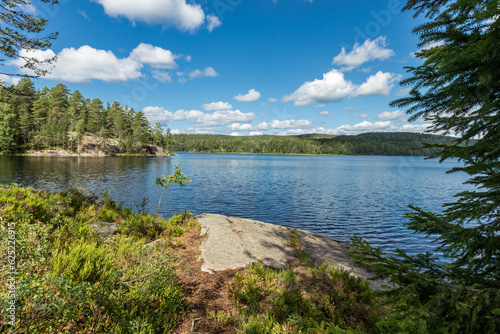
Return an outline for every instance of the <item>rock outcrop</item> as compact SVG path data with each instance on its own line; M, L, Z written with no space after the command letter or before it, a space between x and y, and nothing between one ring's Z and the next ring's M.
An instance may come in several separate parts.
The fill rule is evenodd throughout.
M291 228L247 219L211 214L203 214L196 217L201 226L201 235L206 237L201 246L202 271L210 272L243 267L256 262L261 262L268 266L276 268L284 268L288 262L295 258L295 251L289 244ZM373 277L372 273L354 264L351 259L346 253L354 249L349 244L302 230L298 230L299 237L303 252L310 256L316 266L326 261L334 267L349 271L351 275L367 279ZM382 285L390 285L390 281L368 280L372 289L380 289Z
M93 136L83 136L80 145L78 145L78 153L72 153L62 149L50 150L44 150L32 152L28 152L28 156L64 157L70 156L93 157L103 157L116 155L126 153L122 143L115 139L109 139ZM167 151L155 145L142 145L140 149L135 154L144 155L162 157L170 156L171 154ZM73 138L77 134L71 133L68 135Z

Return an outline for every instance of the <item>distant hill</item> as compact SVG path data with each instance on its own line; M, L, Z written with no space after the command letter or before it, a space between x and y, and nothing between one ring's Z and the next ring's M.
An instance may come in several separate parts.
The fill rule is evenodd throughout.
M348 155L377 155L400 156L428 156L437 153L437 148L425 148L423 144L434 144L438 143L451 144L456 138L436 135L398 132L392 133L367 133L354 136L345 135L339 136L320 134L311 134L292 136L276 136L272 135L250 136L204 135L181 134L172 136L171 150L179 152L210 152L233 153L294 154L325 154Z

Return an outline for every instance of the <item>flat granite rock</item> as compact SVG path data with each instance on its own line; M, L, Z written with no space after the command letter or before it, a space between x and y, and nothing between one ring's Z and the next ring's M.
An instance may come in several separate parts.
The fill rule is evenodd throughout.
M213 214L203 214L196 217L201 226L201 235L206 237L201 246L202 270L207 272L218 271L243 267L259 261L270 267L279 268L284 268L287 261L295 260L295 250L291 247L286 245L290 238L290 228L282 226L246 219ZM312 258L317 266L327 261L333 266L350 271L352 275L367 279L373 276L368 271L353 264L346 252L352 250L351 246L346 243L305 231L299 230L299 236L302 246L302 250ZM372 289L380 289L382 284L388 285L389 281L369 281Z

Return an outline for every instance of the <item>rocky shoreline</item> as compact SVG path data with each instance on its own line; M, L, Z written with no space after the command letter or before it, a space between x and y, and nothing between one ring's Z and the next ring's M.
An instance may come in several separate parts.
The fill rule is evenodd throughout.
M155 145L143 145L139 152L131 154L126 152L121 148L118 140L112 139L105 139L98 137L88 136L84 136L81 143L78 147L78 153L74 153L63 149L50 149L35 151L28 151L23 155L38 157L102 157L115 156L125 154L145 156L166 157L171 156L171 153Z

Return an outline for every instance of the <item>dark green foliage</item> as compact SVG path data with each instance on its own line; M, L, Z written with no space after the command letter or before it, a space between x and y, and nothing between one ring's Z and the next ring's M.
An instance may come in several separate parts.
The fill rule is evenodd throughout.
M36 150L58 148L79 152L84 135L96 136L101 137L103 141L107 138L115 138L120 142L119 146L127 153L145 154L146 150L145 146L154 144L165 149L169 146L170 134L157 124L152 128L144 114L122 106L116 100L111 106L105 107L100 99L89 100L84 98L79 91L72 92L63 84L59 84L51 89L46 88L36 91L31 80L24 77L18 84L7 89L0 90L0 153L11 154L20 153L32 149ZM0 87L4 87L1 82Z
M51 58L43 61L25 54L21 55L21 50L45 50L51 46L51 41L57 37L57 33L52 33L45 36L38 35L43 32L47 19L39 18L24 8L31 4L31 1L21 0L2 0L0 3L0 21L2 25L0 29L0 52L1 54L0 65L4 65L3 62L8 58L21 58L26 62L22 67L31 70L35 73L31 77L43 75L47 73L41 65L51 64L55 58ZM42 2L50 4L57 4L58 0L41 0ZM9 74L23 77L28 77L31 75L23 75ZM1 72L1 74L8 74Z
M500 9L498 1L477 0L471 1L450 1L410 0L404 10L415 10L417 15L425 15L429 21L415 28L414 32L420 37L420 47L435 43L433 47L419 51L416 55L424 61L421 66L407 69L414 75L401 83L413 87L409 97L393 101L394 106L407 108L413 119L422 118L432 121L432 132L459 134L455 142L434 146L442 151L437 155L443 161L449 158L457 158L465 164L449 172L466 172L470 177L467 183L473 185L473 189L456 194L456 201L445 205L443 214L427 212L416 206L409 206L414 211L408 214L410 229L434 239L444 258L440 260L430 253L409 256L403 249L393 254L385 254L362 239L354 238L354 245L361 251L354 256L361 263L367 265L381 277L390 277L399 287L388 292L388 301L393 303L391 315L379 326L390 332L419 333L497 333L500 329L500 99L500 72L497 67L500 62ZM469 145L463 146L463 141L469 141Z
M268 135L258 136L239 137L219 135L191 135L181 134L172 136L171 150L181 152L205 152L289 154L329 154L352 155L383 155L406 156L422 156L436 154L440 149L424 147L424 143L435 144L435 143L452 144L453 138L442 136L412 133L367 133L355 136L338 136L318 135L314 134L297 136L272 136Z
M257 264L243 272L236 275L236 280L231 289L231 293L241 314L240 321L245 333L360 333L374 330L374 323L380 316L380 312L376 306L375 294L370 289L367 283L358 278L351 277L347 271L337 270L326 264L316 268L311 268L308 273L289 269L278 271Z

